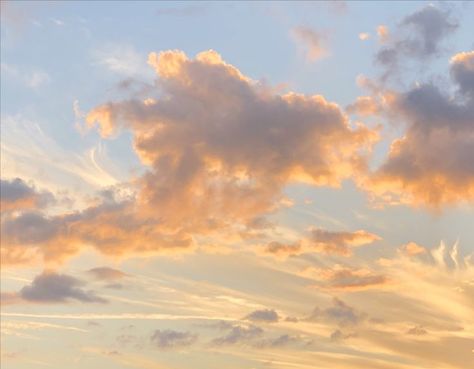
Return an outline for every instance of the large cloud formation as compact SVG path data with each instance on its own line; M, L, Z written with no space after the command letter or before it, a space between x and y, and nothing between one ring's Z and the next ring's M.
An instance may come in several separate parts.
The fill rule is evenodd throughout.
M290 182L306 182L315 185L338 186L342 180L364 170L371 146L377 139L377 133L360 124L353 127L339 106L318 95L308 96L292 93L281 95L243 75L237 68L224 62L215 51L204 51L191 60L181 50L149 54L149 63L156 71L158 77L155 97L106 103L92 110L85 119L90 126L97 124L103 137L112 137L123 129L132 131L134 148L148 169L144 175L135 181L136 196L116 199L112 193L99 199L96 204L80 212L51 216L34 209L13 214L1 220L6 251L25 245L38 251L47 260L63 259L85 246L93 247L104 253L115 256L127 253L145 253L192 247L198 237L212 237L225 230L241 231L255 224L255 220L281 207L284 203L283 188Z
M454 204L465 201L474 201L474 137L474 51L456 54L451 60L451 76L458 90L456 96L450 96L434 83L420 84L403 93L394 93L386 108L392 117L407 123L406 135L392 143L388 157L374 174L368 186L376 193L387 199L415 205L426 205L437 208L449 204Z

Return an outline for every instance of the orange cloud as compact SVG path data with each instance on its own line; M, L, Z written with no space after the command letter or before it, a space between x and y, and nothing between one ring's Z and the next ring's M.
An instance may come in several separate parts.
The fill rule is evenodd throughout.
M237 68L224 62L219 54L211 50L199 54L191 60L181 50L149 54L148 61L159 77L154 95L144 100L142 96L125 101L105 103L90 111L86 118L87 126L97 125L102 136L111 138L125 129L132 132L134 149L147 169L146 173L135 181L136 196L123 201L106 199L80 212L51 216L38 212L15 213L1 221L8 250L26 244L49 261L61 260L88 246L108 255L143 254L189 249L196 244L196 236L217 237L226 229L245 229L257 219L284 206L283 188L291 182L306 182L314 185L339 186L340 182L365 169L371 146L378 139L377 133L360 124L354 128L338 105L319 95L309 96L293 93L281 95L243 75ZM24 233L25 221L29 228Z

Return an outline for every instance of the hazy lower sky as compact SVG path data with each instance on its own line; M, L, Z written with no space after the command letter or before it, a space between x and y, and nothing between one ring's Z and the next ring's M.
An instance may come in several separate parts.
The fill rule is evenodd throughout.
M9 369L45 368L242 369L468 369L474 360L474 8L470 2L305 2L1 1L1 365Z

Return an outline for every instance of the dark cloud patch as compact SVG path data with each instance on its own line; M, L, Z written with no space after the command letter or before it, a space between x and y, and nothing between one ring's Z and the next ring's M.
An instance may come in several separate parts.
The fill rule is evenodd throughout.
M398 28L391 37L391 41L386 43L384 47L376 54L376 61L388 69L386 77L390 75L394 70L398 68L403 60L425 60L429 58L440 54L442 46L442 42L458 28L458 24L449 10L442 10L435 6L430 4L418 10L404 18L398 26Z
M274 310L268 309L265 309L261 310L257 310L251 313L244 318L247 320L258 322L265 322L269 323L278 322L279 318L279 317L278 313Z
M327 308L323 309L316 307L308 318L308 320L313 321L327 321L334 322L341 327L354 326L359 324L367 319L367 314L358 311L341 300L335 297L331 306Z
M190 346L196 342L198 338L198 335L190 332L185 332L170 330L155 330L150 339L154 346L160 349L166 349L181 348Z
M228 332L224 336L214 339L211 343L217 346L229 345L242 344L247 344L252 343L253 340L262 336L264 332L262 328L254 325L240 325L236 324L231 326Z
M0 179L0 202L2 211L41 208L45 207L55 201L53 194L47 191L39 191L32 185L28 184L20 178L15 178L10 180Z
M74 277L62 274L50 273L46 272L34 278L32 284L24 287L19 291L19 295L24 301L39 303L50 303L67 302L70 300L75 300L87 303L104 303L108 301L98 296L92 291L87 291L83 289L84 283Z
M28 245L47 241L57 235L60 230L62 224L60 220L56 218L51 218L46 216L42 213L34 211L36 212L27 212L23 213L18 216L6 219L1 225L2 233L5 241L9 241L13 243Z

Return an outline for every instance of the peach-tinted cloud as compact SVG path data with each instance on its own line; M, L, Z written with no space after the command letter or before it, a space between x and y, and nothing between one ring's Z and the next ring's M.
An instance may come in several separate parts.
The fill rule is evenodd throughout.
M314 279L318 287L330 290L351 291L360 291L374 288L378 289L385 288L390 284L390 280L385 275L372 272L372 271L365 268L355 268L345 267L341 265L336 265L331 268L307 268L301 272L301 275L307 277Z
M381 239L379 236L364 230L358 230L354 232L337 231L333 231L317 228L312 228L306 237L297 242L291 243L283 243L275 241L271 242L265 246L262 253L274 255L282 258L295 255L314 252L331 255L336 255L346 257L352 255L352 249L358 247L370 244Z
M326 56L328 53L324 45L324 35L308 27L303 26L299 26L292 29L292 35L305 52L307 60L311 62L314 62Z
M473 68L474 52L456 54L451 60L451 76L459 91L456 95L450 96L434 83L419 84L408 91L400 93L392 91L376 90L374 99L378 100L381 114L385 114L393 120L404 123L407 127L404 136L393 141L386 159L367 181L363 181L362 187L369 190L385 203L401 203L418 206L422 205L437 209L447 205L453 205L474 200L474 134L472 127L474 121Z
M377 31L377 35L379 39L380 42L383 43L387 41L389 37L389 28L385 25L379 25L376 30Z
M353 248L369 244L381 239L376 235L363 230L359 230L354 232L335 232L316 228L311 231L311 234L309 239L310 247L315 250L327 254L334 254L344 256L351 256Z
M107 255L142 254L187 249L194 245L196 236L216 237L221 230L248 227L263 216L284 206L283 188L291 182L305 182L315 185L338 186L342 180L364 170L371 146L378 138L377 133L360 124L354 128L337 104L329 102L321 95L309 96L292 93L281 95L243 75L237 68L224 62L219 54L211 50L199 54L191 60L181 50L149 54L148 61L159 77L155 97L144 100L140 98L103 104L92 110L85 119L89 126L98 125L101 136L112 137L124 129L132 131L134 148L148 170L134 182L136 195L125 199L103 199L83 211L51 216L40 212L17 212L1 220L8 251L23 244L35 250L47 261L61 260L86 247L92 247Z
M55 201L53 194L47 191L37 191L34 186L29 185L19 178L9 180L5 179L0 179L0 205L3 212L12 210L33 209L42 208Z

